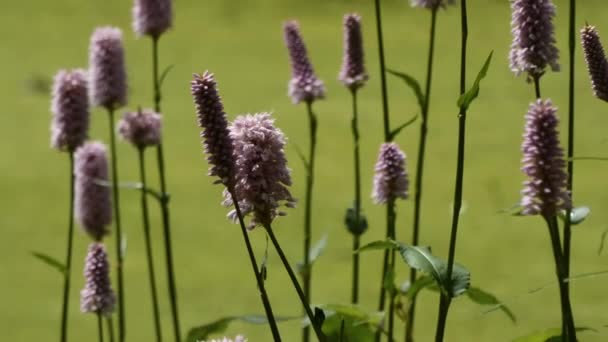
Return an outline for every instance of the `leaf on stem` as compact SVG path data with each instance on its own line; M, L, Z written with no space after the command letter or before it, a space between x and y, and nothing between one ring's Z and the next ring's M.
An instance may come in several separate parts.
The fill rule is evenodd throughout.
M67 267L62 263L56 259L46 254L38 252L31 252L32 256L55 269L61 273L65 275L67 270Z
M478 97L480 89L480 84L481 80L485 77L489 68L493 54L493 50L487 58L483 66L479 72L473 85L468 91L460 96L458 100L457 105L461 110L466 111L469 107L472 102Z
M600 240L600 245L598 249L598 255L601 255L602 252L604 247L606 238L608 235L608 230L605 230L602 234Z
M371 313L366 312L356 305L331 304L321 305L326 318L322 326L322 329L327 338L327 342L339 342L341 334L343 341L354 342L370 342L374 341L375 332L381 324L383 313L379 313L375 312ZM305 322L309 325L311 323Z
M403 124L391 131L389 136L390 140L392 140L405 128L409 126L415 122L418 118L418 113L411 118L411 119L407 121Z
M269 323L265 315L244 315L242 316L233 316L223 317L216 320L190 329L188 332L186 340L188 342L197 342L205 340L211 335L216 334L222 334L233 321L240 321L251 324L260 325ZM297 316L275 317L277 322L299 319L302 317Z
M570 214L570 221L572 225L577 225L583 222L588 216L591 212L590 208L585 206L580 207L572 208ZM559 216L562 220L566 221L566 213L568 213L564 210L559 212Z
M328 238L328 234L326 232L320 240L311 247L308 253L309 259L309 263L308 267L310 268L315 262L322 254L327 245ZM306 269L303 262L299 262L296 264L296 268L299 274L302 275L310 270Z
M422 91L420 84L417 79L410 75L405 73L390 69L387 69L386 72L403 80L409 88L411 88L414 93L416 97L421 111L423 111L424 106L425 102L425 96Z
M162 89L162 86L165 80L169 73L175 66L174 64L173 64L166 67L161 74L159 78L158 85L159 89Z
M376 250L394 249L398 249L400 245L396 242L391 240L379 240L367 244L361 247L356 251L353 253L358 253L367 251Z
M505 313L513 323L517 323L516 317L512 311L505 305L494 295L479 288L475 287L470 287L466 293L468 298L477 304L482 305L491 305Z

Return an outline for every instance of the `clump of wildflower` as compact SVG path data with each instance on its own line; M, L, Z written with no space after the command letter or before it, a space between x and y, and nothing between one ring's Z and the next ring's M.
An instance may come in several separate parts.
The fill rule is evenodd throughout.
M219 177L222 183L227 186L232 186L233 180L232 176L234 171L233 144L232 139L229 134L228 123L222 102L217 89L217 84L213 74L207 71L202 75L194 74L194 78L191 84L191 92L194 99L195 108L199 127L203 129L200 134L203 141L204 152L207 154L207 160L210 164L209 175Z
M396 143L383 143L380 148L377 162L375 168L374 183L372 197L377 204L384 204L390 201L398 198L407 199L409 194L408 193L409 184L408 175L406 169L406 157L399 147Z
M605 101L608 101L608 62L602 45L600 39L599 34L595 27L587 24L581 31L581 38L585 59L593 90L595 96Z
M252 214L251 229L257 225L269 225L276 216L285 215L279 209L283 204L287 207L295 207L295 200L291 195L288 188L291 184L290 170L287 166L287 161L284 154L285 138L282 132L274 126L274 120L269 113L263 113L236 117L230 128L230 135L233 140L235 162L236 166L234 178L236 182L234 192L238 200L243 215ZM225 196L224 205L229 206L233 204L232 198L228 192L224 192ZM228 216L236 220L236 214L233 210Z
M133 28L138 36L148 35L156 39L172 26L172 0L135 0L133 8Z
M556 12L555 7L551 0L515 0L511 1L512 17L511 23L513 39L509 57L511 70L517 75L525 72L532 78L537 78L543 75L546 69L549 65L553 71L559 71L560 68L558 62L559 54L554 36L554 27L552 21Z
M289 82L288 93L294 103L307 102L311 102L325 97L325 87L322 81L318 79L314 72L312 65L309 60L306 48L300 32L298 23L295 21L290 21L284 24L284 37L289 53L292 72L292 77Z
M412 7L417 7L429 9L436 9L440 7L446 8L448 4L449 5L453 5L455 4L455 0L411 0L410 2Z
M89 108L88 89L86 72L80 68L73 70L61 70L55 75L52 96L51 110L53 114L51 126L51 146L57 150L73 152L86 141L88 135L89 121Z
M122 42L122 30L112 27L100 27L95 30L91 37L89 52L89 69L91 98L94 105L104 107L109 110L114 110L127 104L127 90L123 43Z
M339 75L339 79L344 85L352 90L357 89L365 84L368 79L368 75L365 68L364 62L363 41L361 29L361 17L357 14L348 14L344 16L344 50L342 67Z
M567 175L565 169L566 164L564 158L564 154L559 142L559 136L557 128L559 121L556 114L557 110L549 100L544 101L540 99L530 105L526 118L526 123L524 137L521 149L523 153L522 170L529 178L524 182L523 197L521 203L523 215L542 215L546 217L553 217L560 211L570 208L571 203L569 194L567 190Z
M81 300L80 305L82 313L95 313L110 316L114 310L116 298L111 286L110 275L110 270L107 253L102 243L94 242L89 245L88 253L86 258L84 271L85 281L85 286L81 293Z
M119 122L118 127L118 131L121 137L135 146L139 148L143 148L160 144L161 138L161 130L162 122L161 115L149 109L145 109L134 112L127 112Z
M78 221L86 232L94 239L98 241L109 233L107 227L111 222L112 218L111 209L110 188L100 183L108 181L108 165L105 146L101 143L97 142L90 142L83 145L75 151L75 215Z

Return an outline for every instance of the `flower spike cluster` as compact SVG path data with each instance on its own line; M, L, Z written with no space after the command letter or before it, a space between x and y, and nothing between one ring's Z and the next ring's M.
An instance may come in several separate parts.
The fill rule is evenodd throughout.
M515 0L511 1L512 17L511 23L513 39L509 55L510 63L510 69L517 75L527 72L530 78L537 78L543 75L548 65L554 71L559 71L560 67L558 63L559 51L555 45L554 28L552 21L556 13L555 7L551 0Z
M93 105L104 107L109 110L114 110L127 104L127 90L123 43L122 42L122 30L112 27L102 27L96 29L91 37L89 52L90 92Z
M88 253L86 257L84 273L85 279L85 286L81 293L81 300L80 304L82 313L92 313L101 314L106 316L110 316L114 310L115 306L116 298L111 286L110 275L110 270L107 253L102 243L94 242L89 245Z
M291 21L284 24L284 31L285 41L289 52L292 71L292 77L289 83L288 93L294 103L307 102L311 102L325 97L325 87L322 81L318 79L314 72L312 65L309 60L306 48L300 32L298 23L295 21Z
M521 203L523 215L542 215L546 217L553 217L561 210L565 210L571 207L570 197L567 188L567 175L565 169L566 164L564 158L564 154L559 142L557 110L549 100L544 101L540 99L530 105L526 118L526 123L523 143L521 148L523 153L522 170L528 178L524 183Z
M436 9L440 7L445 8L449 5L455 5L455 0L411 0L411 6L413 7L417 7L429 9Z
M217 176L223 184L229 187L233 185L234 162L233 153L233 144L232 139L229 134L228 123L222 102L218 93L217 84L213 74L206 71L203 75L194 74L194 78L191 84L191 93L193 97L199 126L203 129L200 134L203 141L204 152L210 165L209 172L209 176Z
M377 204L386 204L390 200L399 198L406 199L408 198L409 181L406 169L406 157L399 147L396 143L383 143L380 148L378 159L376 164L372 197Z
M344 16L344 51L342 68L339 75L339 79L344 85L352 90L356 90L364 85L368 79L368 76L365 67L364 62L363 41L361 29L361 17L356 14L348 14Z
M89 121L89 108L88 89L86 71L79 69L74 70L62 70L57 73L54 79L51 110L53 114L51 126L51 144L56 150L73 152L86 141L88 135Z
M284 148L286 140L282 132L274 126L274 120L268 112L254 115L238 116L230 127L230 135L234 143L234 154L236 163L235 176L235 195L238 199L243 216L252 213L251 228L257 225L269 225L275 217L285 215L279 209L283 204L287 207L294 207L296 201L291 195L288 188L291 184L290 170L287 166L287 162L284 152ZM224 192L225 196L224 205L228 206L232 205L233 201L229 193ZM236 214L233 209L229 215L232 219L236 219Z
M126 112L118 125L118 131L121 137L135 146L139 148L143 148L160 144L161 138L161 128L162 124L161 115L149 109L135 111L133 112Z
M159 37L172 26L172 0L135 0L133 8L133 29L138 36L148 35L155 39Z
M91 236L94 240L99 241L109 233L107 226L111 223L112 219L111 189L99 182L108 182L108 164L105 147L102 143L96 142L90 142L85 144L75 151L75 216L87 234Z
M600 39L599 34L595 27L587 24L581 31L581 39L588 71L591 81L593 91L595 96L605 101L608 101L608 62L602 45Z

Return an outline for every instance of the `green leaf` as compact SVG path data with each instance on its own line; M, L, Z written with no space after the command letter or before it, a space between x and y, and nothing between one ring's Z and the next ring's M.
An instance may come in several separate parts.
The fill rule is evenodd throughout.
M359 324L354 320L336 313L329 316L325 321L321 329L326 336L326 342L338 342L342 341L349 342L373 342L375 337L375 332L369 325Z
M516 318L514 314L508 307L498 300L496 296L481 289L476 287L470 287L466 293L468 298L474 302L481 305L491 305L498 308L506 314L513 323L516 323Z
M396 289L395 284L395 274L394 270L393 270L388 269L386 273L383 280L383 285L384 289L388 291L390 293Z
M405 128L409 126L417 120L418 116L417 113L414 117L404 123L391 131L389 136L390 140L392 140Z
M403 80L406 84L406 85L412 89L416 97L421 111L423 110L425 102L425 96L422 91L420 84L413 76L397 71L390 69L385 70L390 74L395 76Z
M31 255L49 266L50 266L58 271L64 275L65 275L67 271L67 267L62 263L56 259L46 254L37 252L31 252Z
M562 328L553 328L551 329L547 329L542 331L538 331L531 334L514 339L513 342L561 342L562 340L561 336ZM595 329L587 327L577 327L575 330L578 332L592 331L597 332Z
M310 264L312 264L317 260L324 250L326 248L328 239L328 234L324 233L320 240L313 246L310 248L309 252L309 256Z
M606 238L608 235L608 230L604 230L606 231L603 231L600 239L600 244L598 250L598 254L599 256L602 252L604 248Z
M421 290L430 286L431 285L436 284L434 279L428 275L417 278L413 284L409 285L406 289L402 289L402 293L406 295L410 300L415 298Z
M354 253L358 253L366 251L375 250L396 249L400 247L398 243L394 241L390 240L379 240L367 244L362 247L361 247Z
M470 272L463 266L456 263L453 266L451 281L450 280L451 289L448 290L447 271L448 266L446 262L432 255L429 247L424 247L400 245L400 253L404 261L411 267L432 276L445 294L455 297L460 295L466 292L470 285Z
M220 318L212 322L189 329L186 340L188 342L199 342L206 339L211 335L224 333L232 321L242 321L251 324L260 325L268 323L266 316L260 315L246 315L242 316L231 316ZM274 317L277 322L299 319L302 317L297 316L285 317Z
M175 65L174 66L173 64L166 67L161 74L159 78L158 84L159 89L162 89L162 86L165 80L169 73L174 67Z
M578 207L571 209L570 216L570 221L572 225L577 225L583 222L591 212L590 208L585 206L581 206L583 207ZM561 219L565 221L567 212L564 210L565 211L561 211L559 215Z
M465 93L460 96L458 100L457 105L460 109L466 111L469 107L473 100L477 98L479 94L480 88L480 84L481 80L485 77L489 68L493 54L493 50L487 58L483 66L479 72L475 81L472 87Z

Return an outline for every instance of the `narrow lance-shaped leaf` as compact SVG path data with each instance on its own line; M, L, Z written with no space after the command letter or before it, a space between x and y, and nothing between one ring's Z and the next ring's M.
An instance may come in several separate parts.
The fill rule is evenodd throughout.
M477 304L484 305L490 305L494 306L498 308L509 317L510 320L514 323L516 323L516 318L514 314L507 306L500 302L496 296L477 287L470 287L466 293L467 297Z
M55 269L61 273L64 274L66 273L66 266L55 258L43 253L37 252L31 252L32 256Z
M478 97L480 89L480 84L481 80L485 77L489 68L493 54L493 50L487 58L483 66L479 72L475 81L472 87L465 93L460 96L457 103L458 107L462 110L467 110L474 99Z
M377 250L394 249L398 249L400 245L396 242L391 240L379 240L367 244L359 248L355 253L358 253L366 251Z
M394 70L390 69L386 69L388 73L397 77L403 80L413 91L416 97L421 111L423 110L425 102L425 96L422 91L422 89L419 82L411 75Z
M414 115L412 118L396 128L391 131L389 139L390 137L391 141L393 139L405 128L409 126L415 122L418 118L418 115Z

